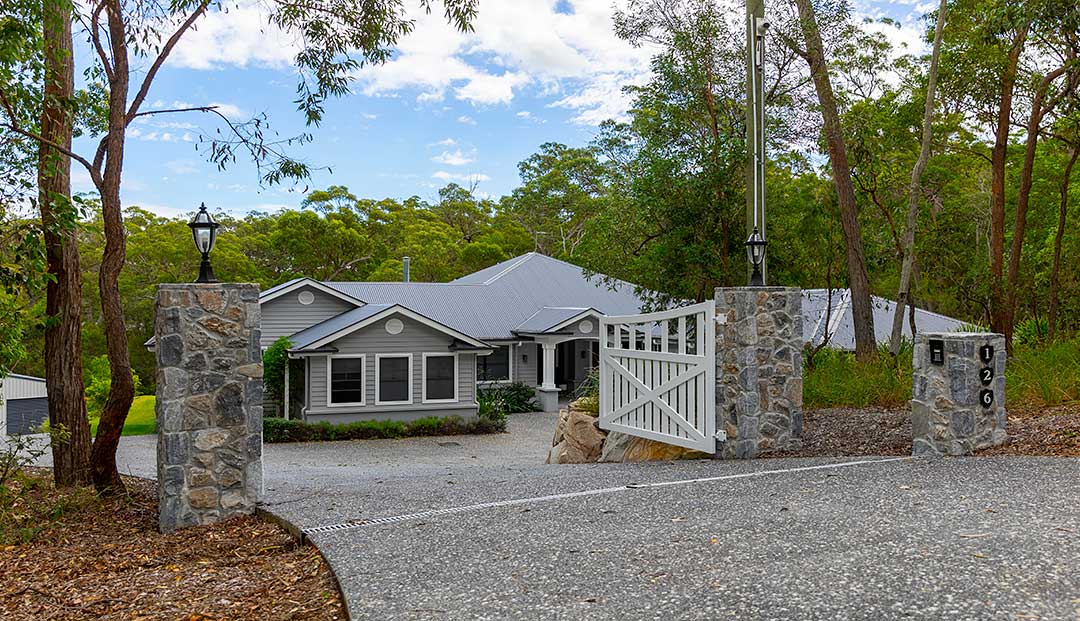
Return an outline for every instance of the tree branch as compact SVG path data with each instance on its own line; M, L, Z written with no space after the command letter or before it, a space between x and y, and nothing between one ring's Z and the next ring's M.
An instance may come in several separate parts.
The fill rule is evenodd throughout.
M162 48L145 76L138 92L132 102L127 112L127 121L128 125L134 119L147 95L156 74L182 36L206 10L209 5L209 0L203 0L199 5L170 37Z
M45 138L38 134L22 129L19 125L12 106L4 92L0 89L0 101L9 120L1 125L9 130L49 147L57 150L83 165L89 173L94 184L100 189L101 179L89 161L66 147Z

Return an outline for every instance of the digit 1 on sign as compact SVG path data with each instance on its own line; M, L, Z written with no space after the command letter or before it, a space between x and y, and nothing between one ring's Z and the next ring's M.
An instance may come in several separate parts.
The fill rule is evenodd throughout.
M994 373L992 367L985 367L979 370L979 375L980 381L982 385L987 386L991 384L993 380Z
M982 345L979 350L979 354L980 358L985 365L991 363L994 357L995 350L992 345Z
M985 389L979 392L979 398L981 405L985 408L991 407L994 401L994 395L992 390Z

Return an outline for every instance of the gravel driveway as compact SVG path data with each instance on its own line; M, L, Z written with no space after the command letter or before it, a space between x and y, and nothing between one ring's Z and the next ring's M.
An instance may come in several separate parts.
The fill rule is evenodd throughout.
M543 465L555 415L513 415L508 435L265 446L266 506L306 531L335 569L354 619L795 618L805 619L926 618L1080 619L1080 460L1064 458L995 458L862 460L813 458L562 466ZM154 437L123 438L119 464L133 474L153 474Z

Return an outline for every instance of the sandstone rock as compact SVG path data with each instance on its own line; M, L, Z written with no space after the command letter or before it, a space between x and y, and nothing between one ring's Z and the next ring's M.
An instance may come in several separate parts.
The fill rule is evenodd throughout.
M578 463L588 463L597 461L600 456L606 433L598 427L598 418L590 413L571 409L565 409L560 412L552 447L549 451L546 463L553 464Z
M709 454L619 432L612 432L607 435L600 458L600 462L625 462L670 461L684 459L700 459L711 458Z

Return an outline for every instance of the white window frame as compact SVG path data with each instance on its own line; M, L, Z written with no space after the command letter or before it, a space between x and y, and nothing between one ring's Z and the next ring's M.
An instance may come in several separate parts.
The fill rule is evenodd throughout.
M362 406L366 405L366 392L367 388L366 375L366 354L331 354L326 356L326 407L337 407ZM350 359L361 359L361 392L362 399L358 402L346 402L336 403L332 401L332 395L333 389L332 380L332 361L335 359Z
M460 382L459 367L459 359L457 353L426 352L422 354L422 404L450 403L456 403L459 399L459 386ZM453 397L448 399L429 399L427 395L427 360L433 357L453 357L453 372L454 388Z
M413 380L414 374L412 353L389 353L385 354L375 354L375 405L405 405L414 403L413 386ZM408 392L408 396L406 400L400 401L385 401L381 399L380 362L383 358L407 358L408 362L408 380L407 384Z
M508 349L508 378L497 380L477 380L477 383L483 385L509 384L514 382L514 371L515 363L514 358L517 352L517 343L507 343L505 345ZM477 361L475 374L478 376L479 363L481 356L477 356ZM505 346L500 344L494 344L495 349Z

